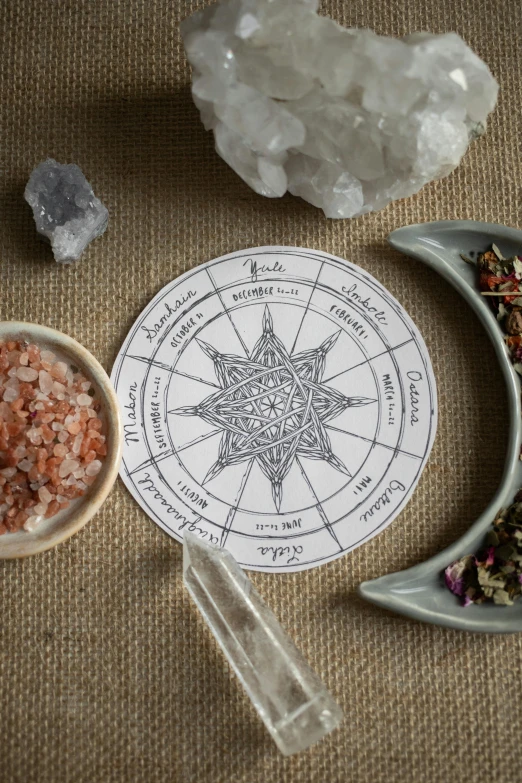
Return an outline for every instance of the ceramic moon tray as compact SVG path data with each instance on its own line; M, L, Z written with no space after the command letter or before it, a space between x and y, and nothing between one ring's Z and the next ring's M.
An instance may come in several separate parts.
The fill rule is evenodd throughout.
M436 430L436 389L428 354L418 330L397 301L371 276L358 267L324 253L296 248L264 247L227 255L191 270L161 290L134 325L119 354L112 375L123 412L125 437L122 479L146 513L174 538L181 540L186 529L228 549L245 568L266 571L295 571L321 565L350 551L385 528L406 504L428 458Z

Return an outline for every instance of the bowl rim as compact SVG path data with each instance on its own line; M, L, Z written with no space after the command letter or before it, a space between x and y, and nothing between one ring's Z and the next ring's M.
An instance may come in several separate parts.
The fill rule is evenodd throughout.
M104 470L99 482L94 483L92 497L88 496L89 502L83 504L71 512L71 518L67 520L55 530L50 530L44 539L36 536L32 538L32 546L24 546L24 552L1 552L4 536L0 536L0 559L16 559L30 556L44 552L67 540L84 527L97 512L105 501L117 478L122 457L123 441L123 432L121 412L117 396L108 374L95 357L82 345L72 337L51 327L24 321L0 321L0 339L5 339L10 336L14 339L30 335L35 343L44 342L57 344L67 353L77 357L80 363L88 370L102 397L108 428L111 433L112 446L104 460ZM32 532L24 531L24 542L31 542ZM9 537L18 535L5 533Z

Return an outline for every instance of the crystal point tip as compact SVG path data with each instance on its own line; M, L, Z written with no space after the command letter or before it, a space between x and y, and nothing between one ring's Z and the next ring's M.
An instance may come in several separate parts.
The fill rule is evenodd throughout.
M271 611L263 601L231 554L190 532L184 532L184 580L187 588L246 691L259 715L283 754L289 755L305 749L322 738L336 727L342 718L342 712L317 675L313 672Z

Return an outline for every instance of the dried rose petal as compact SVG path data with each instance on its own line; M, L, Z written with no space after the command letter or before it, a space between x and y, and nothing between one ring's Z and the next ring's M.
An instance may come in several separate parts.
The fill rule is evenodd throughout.
M444 573L446 585L451 592L458 596L463 596L465 591L464 574L474 562L474 555L467 555L459 560L455 561L446 568Z

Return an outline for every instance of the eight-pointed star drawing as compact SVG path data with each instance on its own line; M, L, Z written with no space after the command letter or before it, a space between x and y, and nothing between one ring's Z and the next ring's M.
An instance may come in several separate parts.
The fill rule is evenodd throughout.
M222 388L196 405L179 408L171 412L183 416L197 416L222 430L218 456L205 477L203 484L212 480L227 466L255 460L271 483L273 499L278 512L281 506L283 481L288 474L293 463L299 456L324 461L339 471L351 475L341 460L333 453L329 437L324 425L350 407L364 406L376 401L365 397L347 397L337 390L321 383L327 355L338 339L341 330L330 336L317 348L290 355L281 341L274 332L272 317L267 305L263 318L263 331L249 358L220 353L208 343L198 340L201 349L212 359L216 376Z

